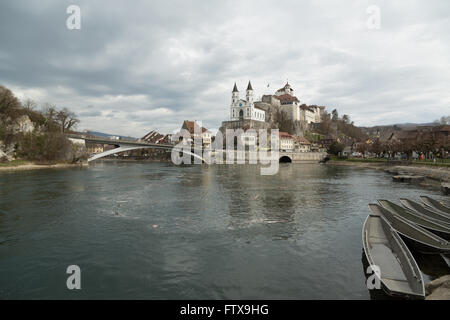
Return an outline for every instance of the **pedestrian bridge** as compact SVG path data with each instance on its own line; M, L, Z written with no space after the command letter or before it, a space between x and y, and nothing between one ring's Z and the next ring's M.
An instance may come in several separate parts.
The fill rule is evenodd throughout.
M88 163L89 162L108 156L118 153L135 150L142 149L161 149L170 150L174 148L174 145L164 144L155 144L143 142L123 140L106 139L81 135L75 135L69 134L68 137L72 139L80 139L90 143L98 144L102 144L113 145L117 147L94 155L88 159ZM192 154L194 156L198 156L196 155Z

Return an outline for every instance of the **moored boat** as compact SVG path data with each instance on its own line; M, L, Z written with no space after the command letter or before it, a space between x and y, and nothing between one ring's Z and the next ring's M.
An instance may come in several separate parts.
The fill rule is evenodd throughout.
M369 208L372 213L383 216L389 223L402 237L405 242L419 252L426 254L450 254L450 242L419 226L384 208L377 204L369 204Z
M441 213L426 208L414 201L405 198L401 198L400 201L404 207L408 209L416 212L427 217L450 224L450 215L447 215L441 212Z
M404 208L388 200L378 200L379 204L386 209L403 218L428 230L432 232L442 238L449 240L450 238L450 228L446 227L445 223L436 222L435 220L432 220L410 210Z
M371 266L380 282L382 288L387 294L395 296L403 296L416 299L424 299L425 293L423 278L415 260L405 243L399 235L382 215L374 214L370 214L366 219L363 228L362 236L365 255L370 266ZM379 273L374 270L378 269Z
M444 205L438 201L427 196L420 196L421 201L427 206L444 213L448 215L450 215L450 208Z

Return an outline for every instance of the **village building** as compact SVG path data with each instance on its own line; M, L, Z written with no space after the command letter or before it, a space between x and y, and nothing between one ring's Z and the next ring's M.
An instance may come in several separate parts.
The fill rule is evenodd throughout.
M144 136L137 141L158 144L171 144L172 142L172 135L170 134L161 134L153 130L152 130Z
M279 132L279 145L280 145L279 149L282 151L290 152L294 150L295 146L295 137L286 132Z
M296 150L299 152L310 152L311 150L311 142L307 139L304 137L303 137L299 136L301 137L296 137Z
M325 135L320 141L320 143L323 147L328 148L335 142L337 141L337 139L334 135L328 134L329 135Z
M87 153L90 155L96 154L104 152L104 145L102 144L92 143L86 142L86 145Z
M181 128L188 131L190 135L190 138L188 142L192 143L197 139L201 140L202 142L203 147L207 148L211 145L212 141L212 133L208 130L205 128L198 125L195 121L191 121L185 120Z

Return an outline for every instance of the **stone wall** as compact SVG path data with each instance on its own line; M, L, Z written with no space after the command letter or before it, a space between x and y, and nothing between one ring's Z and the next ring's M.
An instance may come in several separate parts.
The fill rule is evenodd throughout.
M327 153L321 152L279 152L278 159L280 159L283 157L289 157L293 163L318 163L327 156ZM248 163L250 158L248 150L245 153L245 162ZM237 158L238 152L234 150L234 155L235 163ZM222 152L224 162L227 156L226 152ZM267 156L271 157L270 156L270 151ZM259 163L259 159L257 156L258 161Z

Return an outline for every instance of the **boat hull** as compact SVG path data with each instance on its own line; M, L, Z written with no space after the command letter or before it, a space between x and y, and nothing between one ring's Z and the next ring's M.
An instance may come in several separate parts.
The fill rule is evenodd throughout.
M411 299L424 299L424 287L422 275L413 256L402 239L394 229L389 225L388 221L381 216L372 214L367 217L363 227L362 235L364 251L368 264L379 268L380 273L376 275L380 282L380 287L389 295L395 297L401 297Z
M450 254L450 243L444 239L429 231L386 209L376 204L370 204L369 208L372 213L383 216L398 233L407 244L415 250L421 253L428 254Z

